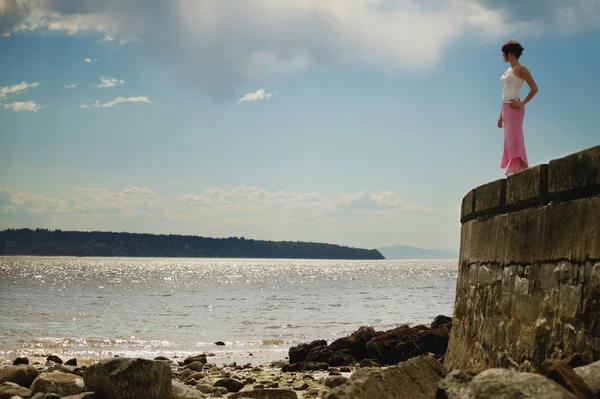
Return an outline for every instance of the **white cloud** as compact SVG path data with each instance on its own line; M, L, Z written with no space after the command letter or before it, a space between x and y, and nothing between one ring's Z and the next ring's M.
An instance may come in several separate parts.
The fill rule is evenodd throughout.
M275 94L278 94L275 92L267 92L263 89L260 89L255 92L248 93L239 100L238 103L255 101L258 100L266 100L270 98Z
M136 97L128 97L126 98L122 97L118 97L115 99L109 102L102 104L100 104L98 100L94 105L96 107L100 107L105 108L112 107L119 104L124 103L151 103L151 101L145 96L140 96Z
M139 39L153 43L147 57L174 70L172 78L199 85L215 97L232 97L237 86L249 84L266 85L285 75L314 66L330 68L346 64L364 66L387 73L409 70L423 71L435 66L454 40L464 37L499 40L516 33L522 38L539 34L567 34L598 28L600 24L600 2L596 0L549 0L545 1L497 0L301 0L290 1L270 0L175 0L171 1L153 0L92 1L76 2L70 0L0 0L4 11L0 19L0 34L26 29L62 30L68 33L91 32L102 35L101 41L112 40L122 43Z
M155 194L153 193L155 192L148 188L142 187L133 186L133 187L123 189L121 193L125 195L142 195Z
M31 112L37 112L41 107L41 106L32 101L27 101L25 102L17 102L6 104L4 104L5 109L11 109L16 112L28 111Z
M77 83L72 84L66 85L65 84L65 88L68 89L72 89L77 87L78 86Z
M80 108L86 109L90 108L88 105L82 104L81 103Z
M101 82L96 86L99 88L109 88L116 87L116 86L124 84L125 82L124 80L120 80L113 78L109 78L101 77L100 80Z
M0 88L0 98L6 98L10 94L19 94L24 91L25 91L30 88L34 88L39 86L39 82L30 83L23 81L23 82L11 86L1 87Z
M83 61L86 63L90 63L98 61L96 60L98 59L85 58Z
M97 41L99 43L106 43L111 42L115 40L115 36L105 35L103 38Z
M413 239L417 230L427 240L436 235L443 241L444 234L431 230L431 221L439 222L442 217L454 222L457 217L446 212L437 213L429 206L403 200L398 193L387 191L375 192L363 191L327 196L317 193L280 190L270 191L257 186L240 186L229 189L218 187L208 188L197 194L184 195L168 201L148 187L132 186L117 191L89 188L80 188L59 197L50 197L37 193L18 192L0 188L0 213L9 213L15 216L7 220L35 220L36 225L64 229L102 230L198 234L198 226L202 226L202 235L215 237L242 236L263 239L315 241L374 246L392 242L403 242L413 245L420 244ZM458 229L450 222L453 232ZM25 227L21 224L7 227Z

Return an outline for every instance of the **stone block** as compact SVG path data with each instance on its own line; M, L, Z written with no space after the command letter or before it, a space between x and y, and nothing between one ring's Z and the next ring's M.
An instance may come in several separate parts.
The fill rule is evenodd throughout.
M549 194L552 199L562 199L575 198L600 194L600 146L595 147L554 160L549 163L548 174L548 186Z
M505 205L506 187L506 179L501 179L483 185L476 188L476 192L475 211L477 215L486 215L498 213L504 210Z
M548 199L548 164L543 164L529 168L524 171L508 176L506 190L506 205L508 210L515 210L538 205L545 203Z
M463 198L461 206L461 214L460 223L464 223L475 218L476 217L475 208L476 191L477 190L473 189Z

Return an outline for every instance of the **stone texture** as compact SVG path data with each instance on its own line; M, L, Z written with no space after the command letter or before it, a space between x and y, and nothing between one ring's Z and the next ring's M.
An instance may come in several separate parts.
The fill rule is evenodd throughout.
M327 399L399 399L434 398L437 390L437 384L445 375L445 369L436 359L430 356L422 356L390 367L386 369L362 368L357 370L346 383L323 395Z
M348 378L340 375L335 375L337 376L329 376L325 378L324 385L327 387L332 389L341 385L348 381Z
M500 180L479 187L474 191L477 218L462 223L454 316L448 350L443 361L447 368L477 369L495 367L508 367L521 370L535 370L545 359L559 359L578 353L592 360L600 359L600 227L600 146L549 163L547 168L542 165L511 176L507 180L505 209L502 202L502 184ZM548 172L548 203L544 195L545 168Z
M298 399L298 395L294 391L285 389L278 389L256 389L251 391L234 393L228 396L229 399Z
M478 374L472 379L467 378L463 375L451 373L440 384L440 389L435 398L440 399L480 399L505 398L536 399L540 398L549 399L576 399L577 397L555 382L538 374L530 373L520 373L513 370L499 369L489 369Z
M5 382L0 385L0 399L10 399L15 396L19 396L23 399L28 399L31 397L32 393L30 390L15 383L9 382Z
M11 366L0 369L0 383L8 382L12 382L24 387L29 387L35 379L39 374L39 371L33 366L23 365L19 365L17 366Z
M584 366L578 367L574 369L575 373L579 375L596 396L600 398L600 361Z
M483 185L476 188L475 213L476 211L477 216L491 214L499 212L503 210L505 206L506 186L506 179L500 179Z
M191 388L181 382L176 380L172 380L172 395L173 395L171 399L198 399L205 398L208 397L200 391L196 389Z
M548 165L542 164L527 169L521 172L507 176L506 197L506 208L512 211L545 203L548 201Z
M473 189L463 198L461 206L461 215L460 219L461 223L464 223L475 218L476 216L475 209L476 191L477 190Z
M222 378L224 379L220 379L213 384L216 387L222 387L226 388L228 392L237 392L241 390L244 386L245 385L241 382L235 379L231 378Z
M564 361L551 359L543 362L536 371L540 374L556 382L581 399L595 399L595 395L580 376Z
M46 393L53 393L60 396L70 396L88 391L85 386L83 379L75 374L58 372L42 372L34 381L31 386L32 393L37 393L41 392Z
M86 368L84 375L84 380L88 389L102 395L107 399L157 399L170 398L172 394L171 369L167 362L128 358L115 358L103 360Z
M549 166L548 188L551 198L559 199L563 199L600 194L600 145L577 153L571 154L562 158L550 161Z

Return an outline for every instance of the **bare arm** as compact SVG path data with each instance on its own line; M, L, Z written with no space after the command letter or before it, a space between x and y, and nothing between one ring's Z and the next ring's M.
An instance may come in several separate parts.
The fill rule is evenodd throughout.
M524 105L531 101L532 98L538 93L538 89L537 85L530 72L525 66L521 65L518 72L517 76L526 81L526 82L530 88L530 90L526 98L522 102L523 106Z

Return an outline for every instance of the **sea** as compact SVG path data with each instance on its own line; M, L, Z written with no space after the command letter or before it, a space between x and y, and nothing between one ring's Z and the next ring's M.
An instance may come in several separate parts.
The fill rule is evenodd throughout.
M262 364L285 359L290 346L318 339L331 341L350 334L361 326L368 325L378 330L387 330L405 324L428 324L438 315L452 316L457 276L457 260L349 260L124 258L54 257L0 257L0 358L4 364L19 356L42 358L53 353L64 359L77 358L80 363L115 356L152 358L162 355L174 359L210 352L209 361L216 364Z

